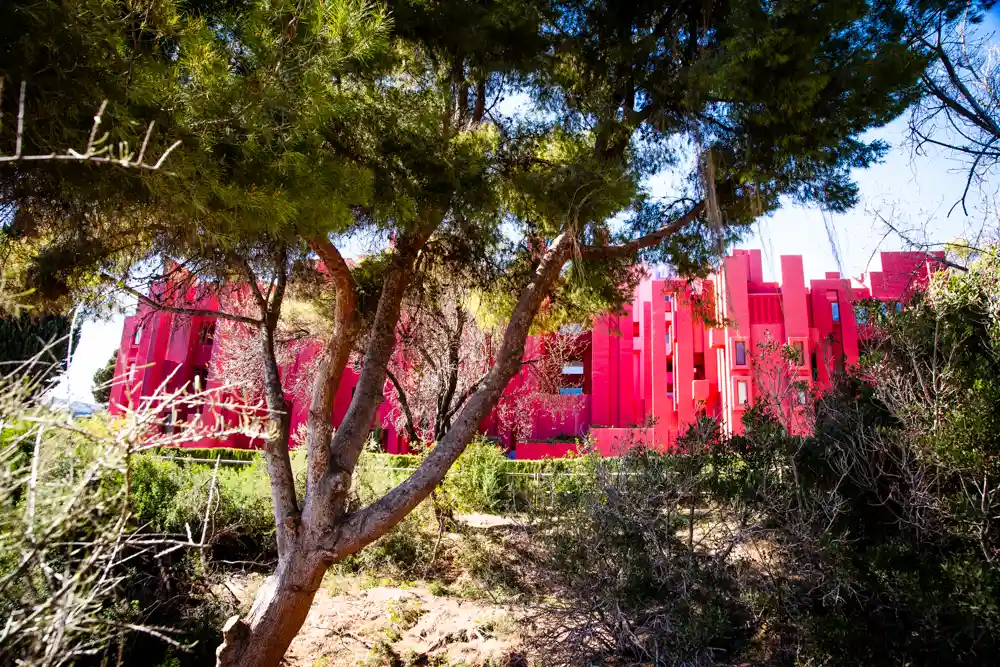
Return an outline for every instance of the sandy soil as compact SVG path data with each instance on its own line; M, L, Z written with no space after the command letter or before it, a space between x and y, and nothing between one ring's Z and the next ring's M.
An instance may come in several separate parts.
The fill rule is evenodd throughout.
M434 595L423 584L405 588L385 586L363 589L357 580L329 577L325 586L318 591L307 621L286 654L284 665L291 667L334 667L364 665L392 665L397 658L403 665L517 665L522 641L518 621L519 610L509 606L445 595ZM226 586L243 600L250 600L263 578L231 582Z

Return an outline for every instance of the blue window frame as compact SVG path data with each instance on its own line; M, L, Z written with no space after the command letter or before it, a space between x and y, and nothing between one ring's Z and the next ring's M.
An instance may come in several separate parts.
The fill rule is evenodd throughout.
M841 318L840 317L840 308L838 302L831 302L832 316L832 320L835 322L839 322Z
M583 394L583 389L580 387L562 387L559 392L562 395L575 396Z

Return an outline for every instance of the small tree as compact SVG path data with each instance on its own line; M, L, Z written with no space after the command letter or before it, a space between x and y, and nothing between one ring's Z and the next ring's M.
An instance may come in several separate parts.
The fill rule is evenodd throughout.
M113 387L115 378L115 370L118 358L118 350L116 350L106 364L95 372L93 378L93 392L94 400L100 403L105 404L109 403L111 391Z

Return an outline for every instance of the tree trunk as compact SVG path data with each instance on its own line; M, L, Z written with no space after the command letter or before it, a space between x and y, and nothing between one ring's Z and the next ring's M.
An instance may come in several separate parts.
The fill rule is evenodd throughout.
M235 615L228 620L223 629L223 643L217 648L217 667L276 667L305 621L316 593L330 564L322 552L297 545L280 560L276 574L269 578L258 592L246 622Z

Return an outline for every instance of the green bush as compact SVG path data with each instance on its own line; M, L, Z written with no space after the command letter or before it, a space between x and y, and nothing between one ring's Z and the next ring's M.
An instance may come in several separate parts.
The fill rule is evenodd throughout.
M269 560L276 556L273 510L268 479L263 459L257 456L250 465L223 465L219 466L207 533L216 556L224 559ZM209 491L216 467L205 463L188 463L182 460L166 460L150 454L141 454L133 457L131 469L131 506L137 523L155 532L184 535L188 529L199 534L205 521ZM293 468L301 484L304 456L296 453L293 457Z
M504 502L509 496L509 461L500 448L480 438L475 438L461 455L446 477L442 486L444 493L454 499L460 510L478 512L497 512L502 510Z
M571 498L580 488L580 478L592 473L595 456L585 456L538 460L512 460L507 458L499 447L485 437L477 437L469 445L449 472L441 486L441 494L460 511L495 513L523 512L537 505L551 506L555 502ZM370 500L396 485L423 461L421 455L399 455L371 452L364 454L359 464L360 475L355 480L362 487L360 495L364 500Z

